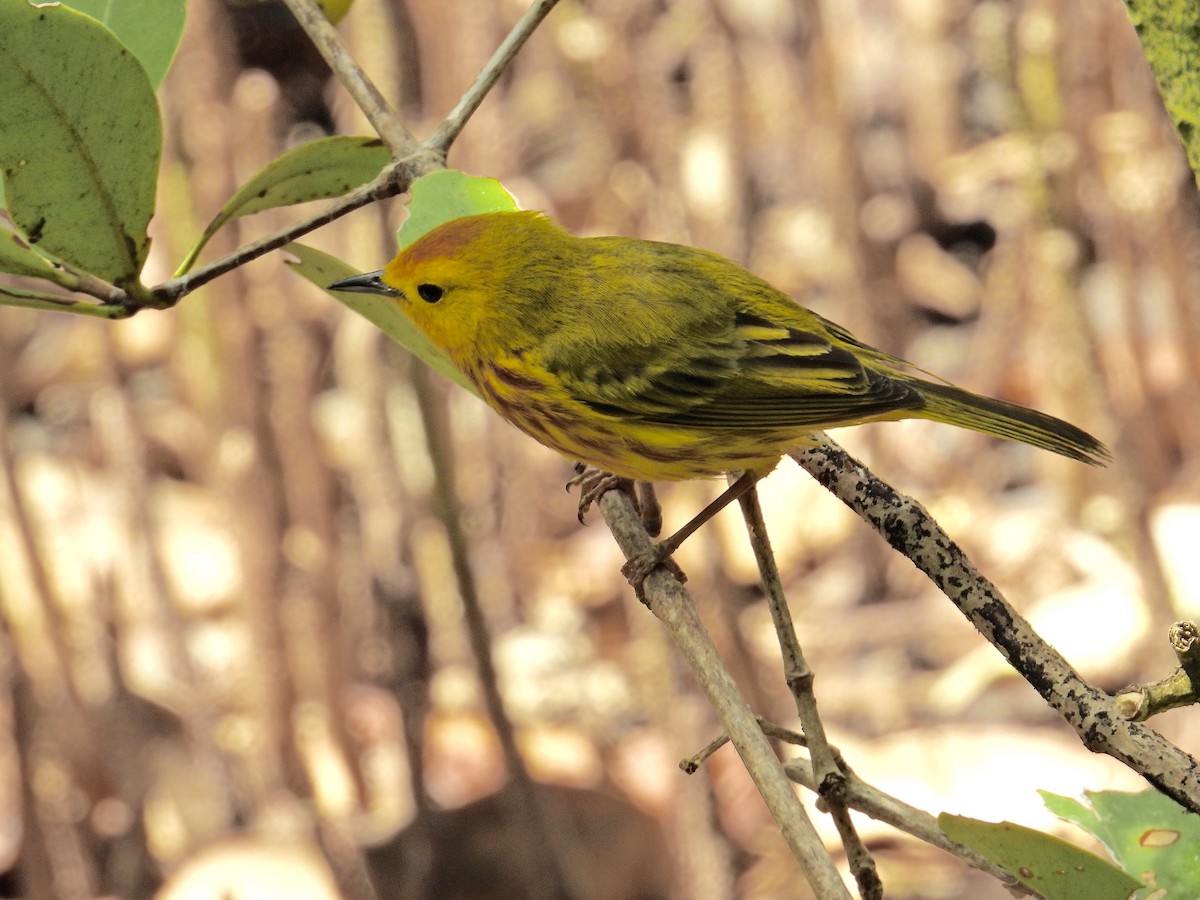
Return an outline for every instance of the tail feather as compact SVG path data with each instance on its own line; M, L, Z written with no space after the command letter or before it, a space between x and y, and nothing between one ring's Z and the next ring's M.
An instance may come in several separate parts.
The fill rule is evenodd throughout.
M969 392L954 386L914 379L915 385L926 400L925 406L912 414L919 417L954 425L997 437L1018 441L1093 465L1104 465L1111 461L1111 453L1100 441L1088 433L1058 418L1020 406Z

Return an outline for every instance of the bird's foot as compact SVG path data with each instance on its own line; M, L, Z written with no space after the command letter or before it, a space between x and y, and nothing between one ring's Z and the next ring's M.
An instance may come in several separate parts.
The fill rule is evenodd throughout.
M580 524L584 522L587 512L609 490L622 490L630 497L648 533L654 537L660 532L662 523L661 508L650 484L616 476L592 466L576 462L575 469L576 474L565 486L567 490L579 485L581 492L577 513ZM644 585L646 578L659 567L663 567L682 584L688 578L672 557L673 552L692 529L686 529L653 546L645 552L627 561L620 570L633 587L639 601L646 604Z
M667 539L653 546L643 553L628 560L622 567L621 571L634 589L636 598L644 605L648 605L645 593L645 579L659 567L663 567L680 583L686 583L687 576L671 556L678 545L673 540Z
M576 474L565 486L568 491L577 486L581 489L577 513L578 520L582 525L588 512L606 491L617 489L625 492L633 499L634 505L638 505L637 496L631 480L605 472L595 467L576 462L575 467Z

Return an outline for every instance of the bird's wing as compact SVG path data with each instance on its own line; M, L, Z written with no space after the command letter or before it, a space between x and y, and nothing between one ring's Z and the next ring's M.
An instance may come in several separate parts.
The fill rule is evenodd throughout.
M619 418L663 422L709 403L714 395L727 389L736 375L737 360L728 347L708 333L698 331L693 333L677 333L669 344L648 345L627 335L603 335L602 343L590 342L587 348L556 345L546 347L541 362L572 398L598 413Z
M855 353L835 340L821 320L781 295L762 312L736 308L733 303L697 303L695 298L678 291L659 295L650 308L644 300L633 306L618 296L600 312L603 322L575 322L547 337L540 349L538 361L573 399L602 415L682 427L744 430L781 429L817 429L862 421L921 406L922 398L910 385L864 367Z
M865 366L860 356L833 338L822 326L824 322L788 301L790 307L803 315L789 315L787 324L757 312L742 311L734 315L732 342L737 349L736 374L707 398L707 402L680 414L678 424L724 428L800 428L817 429L855 423L918 407L925 403L919 393L906 382L890 378L882 372Z

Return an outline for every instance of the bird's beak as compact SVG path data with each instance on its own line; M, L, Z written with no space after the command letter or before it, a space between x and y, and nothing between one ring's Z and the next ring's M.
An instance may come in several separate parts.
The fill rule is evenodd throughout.
M338 281L328 286L326 290L376 294L388 296L399 296L400 292L385 283L382 279L383 270L374 272L357 275Z

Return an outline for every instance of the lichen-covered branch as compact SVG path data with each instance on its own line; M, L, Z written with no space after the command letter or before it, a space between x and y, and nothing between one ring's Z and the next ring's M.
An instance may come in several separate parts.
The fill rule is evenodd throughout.
M1086 683L1054 648L1046 643L978 570L921 505L891 488L838 446L831 442L791 453L792 457L824 486L872 526L931 579L1023 678L1073 727L1088 750L1108 754L1138 772L1161 791L1194 812L1200 812L1200 766L1195 759L1152 730L1126 719L1111 696Z

